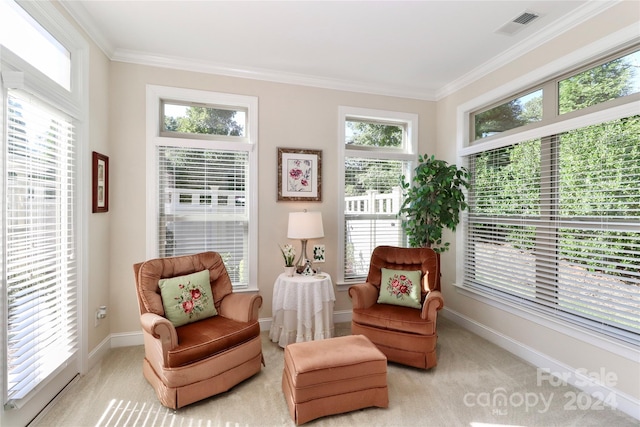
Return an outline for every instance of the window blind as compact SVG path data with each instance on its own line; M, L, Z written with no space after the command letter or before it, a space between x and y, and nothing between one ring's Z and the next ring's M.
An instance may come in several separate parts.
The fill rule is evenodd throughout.
M6 230L6 262L5 266L7 301L7 391L5 402L22 399L51 374L66 363L77 352L77 339L76 252L74 226L77 220L74 208L74 127L71 118L43 104L24 92L8 90L6 164L6 206L5 210Z
M167 257L207 251L220 252L235 287L248 287L248 255L249 251L248 178L249 153L245 151L221 150L159 146L157 150L159 209L158 231L159 257Z
M585 327L636 344L640 341L640 116L634 116L612 121L472 155L468 160L472 179L472 188L468 197L470 209L465 216L466 234L464 285Z
M375 247L382 245L406 246L406 238L402 229L400 220L397 216L402 202L402 192L400 186L400 176L408 173L410 161L368 158L345 157L345 191L344 226L345 246L344 279L355 279L366 278L369 268L370 257Z

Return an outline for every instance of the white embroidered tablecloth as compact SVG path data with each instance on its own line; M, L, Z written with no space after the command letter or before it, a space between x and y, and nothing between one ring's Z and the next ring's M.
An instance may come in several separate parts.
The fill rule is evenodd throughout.
M314 276L295 275L289 278L283 273L275 281L273 295L273 305L272 309L273 319L269 335L271 340L278 343L283 348L289 343L308 341L329 338L334 335L333 311L335 295L330 275L324 273Z

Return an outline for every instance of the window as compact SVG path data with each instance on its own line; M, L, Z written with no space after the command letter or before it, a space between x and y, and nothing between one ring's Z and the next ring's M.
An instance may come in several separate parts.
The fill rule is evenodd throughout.
M65 89L70 91L71 85L71 52L66 48L23 9L13 1L2 1L0 5L0 43L28 62L37 69Z
M7 335L8 342L7 357L8 380L7 399L12 402L23 399L38 383L73 356L76 350L76 289L74 230L75 215L74 128L71 118L33 99L23 91L11 89L8 93L8 134L6 152L7 189L5 238L6 242L6 277L8 312Z
M154 131L149 141L152 175L150 184L154 187L149 191L150 202L154 206L152 222L150 256L168 257L207 251L220 252L235 289L256 289L255 271L256 260L256 171L257 157L255 144L257 116L257 99L250 97L149 86L148 94L150 101L148 116ZM153 117L161 117L161 121L154 121Z
M340 249L343 262L338 281L346 282L360 280L367 276L371 253L376 246L383 245L406 246L406 237L402 229L400 220L397 216L402 202L401 175L410 176L416 161L417 131L417 116L412 114L340 107L342 160L341 183L343 205L340 221L343 225L340 237L341 245Z
M558 82L559 102L559 113L563 114L602 103L614 99L640 92L640 72L636 71L640 68L640 50L588 69L561 80ZM612 78L602 78L608 75Z
M474 139L481 139L531 123L537 122L542 120L542 89L517 97L499 105L478 113L474 114Z
M524 307L547 316L635 344L640 343L640 117L637 113L638 95L629 89L637 85L638 73L631 64L638 59L638 51L602 62L568 78L561 78L545 83L545 93L554 93L561 106L552 119L544 119L535 133L516 133L488 144L473 144L461 151L467 158L472 180L468 201L470 207L465 216L466 239L463 286L482 294ZM577 112L564 121L562 114ZM575 85L577 79L585 85Z
M87 151L81 137L84 133L82 122L84 104L79 90L85 81L79 70L87 70L87 45L52 4L46 3L0 1L0 115L3 119L0 129L1 170L0 175L0 234L3 240L0 261L0 304L2 311L0 348L2 353L2 408L0 412L0 425L27 425L83 368L83 336L79 314L84 262L83 233L87 218L81 214L85 209L83 180L78 174Z
M246 138L247 112L244 108L231 108L222 106L192 105L188 103L163 100L162 105L163 120L162 124L161 135L166 136L194 138L200 135L204 138L212 139L216 136Z

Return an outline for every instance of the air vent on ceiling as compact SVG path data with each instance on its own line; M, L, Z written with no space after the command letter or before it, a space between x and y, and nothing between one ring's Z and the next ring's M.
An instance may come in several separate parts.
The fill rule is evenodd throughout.
M512 21L512 22L524 25L528 24L530 22L538 17L538 15L533 13L525 12L519 16Z
M540 16L540 15L534 12L529 11L525 11L498 29L496 32L509 35L512 35L525 28L525 26L529 24Z

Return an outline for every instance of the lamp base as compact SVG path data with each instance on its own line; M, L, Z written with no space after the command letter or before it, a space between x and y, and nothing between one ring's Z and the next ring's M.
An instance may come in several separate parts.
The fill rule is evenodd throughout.
M306 267L306 263L307 259L309 259L307 256L307 239L301 239L301 251L300 256L297 261L295 265L296 265L296 271L299 275L300 274L304 271Z

